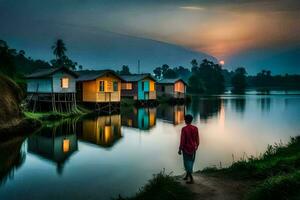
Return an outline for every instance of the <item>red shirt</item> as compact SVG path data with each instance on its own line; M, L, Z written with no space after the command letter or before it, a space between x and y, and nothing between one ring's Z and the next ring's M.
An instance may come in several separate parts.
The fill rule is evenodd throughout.
M199 137L198 128L194 126L189 124L182 128L181 135L180 145L179 149L186 153L187 154L194 154L197 149L199 145Z

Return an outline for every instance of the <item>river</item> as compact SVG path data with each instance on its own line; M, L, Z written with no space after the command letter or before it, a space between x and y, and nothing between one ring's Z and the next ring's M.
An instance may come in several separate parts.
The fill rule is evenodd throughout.
M200 130L201 143L196 157L195 170L200 170L209 166L226 167L234 161L253 155L257 156L266 150L268 144L279 142L286 143L290 137L300 135L300 95L274 93L269 95L244 95L240 96L228 95L204 97L193 97L190 105L162 106L155 108L127 108L120 113L108 116L95 116L65 120L50 124L38 132L23 140L18 140L0 147L0 199L6 200L65 199L109 199L120 194L124 196L132 195L152 177L152 175L163 170L174 175L184 174L182 159L177 153L181 129L184 125L184 115L190 112L194 117L194 123Z

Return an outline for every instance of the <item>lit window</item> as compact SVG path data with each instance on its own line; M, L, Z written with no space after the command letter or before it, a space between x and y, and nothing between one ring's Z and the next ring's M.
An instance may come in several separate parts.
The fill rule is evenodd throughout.
M132 83L122 83L122 90L132 90Z
M104 91L104 81L100 81L99 86L99 91Z
M113 83L113 89L114 91L118 91L118 83L119 82L115 81Z
M69 152L70 148L70 141L68 139L64 139L63 142L63 152L65 153Z
M61 81L61 87L64 88L69 88L69 78L65 77L66 78L62 78Z

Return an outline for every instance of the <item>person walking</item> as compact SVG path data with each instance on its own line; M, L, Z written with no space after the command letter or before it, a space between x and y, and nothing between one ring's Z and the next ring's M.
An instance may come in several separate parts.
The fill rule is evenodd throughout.
M189 115L185 115L184 119L185 119L186 126L182 128L181 132L181 136L179 149L178 154L181 155L182 153L183 157L184 167L186 172L186 176L184 178L187 182L185 183L189 184L193 184L194 180L192 175L193 171L193 167L195 159L196 152L198 148L200 140L199 138L198 127L194 126L191 124L193 120L193 116L188 114Z

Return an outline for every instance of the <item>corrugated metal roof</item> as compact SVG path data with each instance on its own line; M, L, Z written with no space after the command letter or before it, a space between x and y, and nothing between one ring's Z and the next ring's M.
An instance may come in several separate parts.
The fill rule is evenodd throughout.
M71 70L65 67L61 67L57 68L52 67L50 68L43 68L36 70L37 71L33 73L26 76L26 78L37 78L46 77L51 75L59 71L63 71L62 70L74 76L74 77L78 77L78 74Z
M109 69L105 70L89 70L77 71L78 75L79 73L79 78L75 80L78 82L83 81L85 81L94 80L98 78L99 77L103 76L107 73L110 73L114 75L120 79L123 80L117 73L112 70L108 70Z
M173 84L177 82L178 81L182 81L185 85L186 83L183 79L179 78L174 78L176 79L163 79L157 82L160 84Z
M122 75L121 78L122 78L127 82L136 82L146 78L149 78L155 81L156 81L154 77L151 76L151 74L133 74L131 75Z

